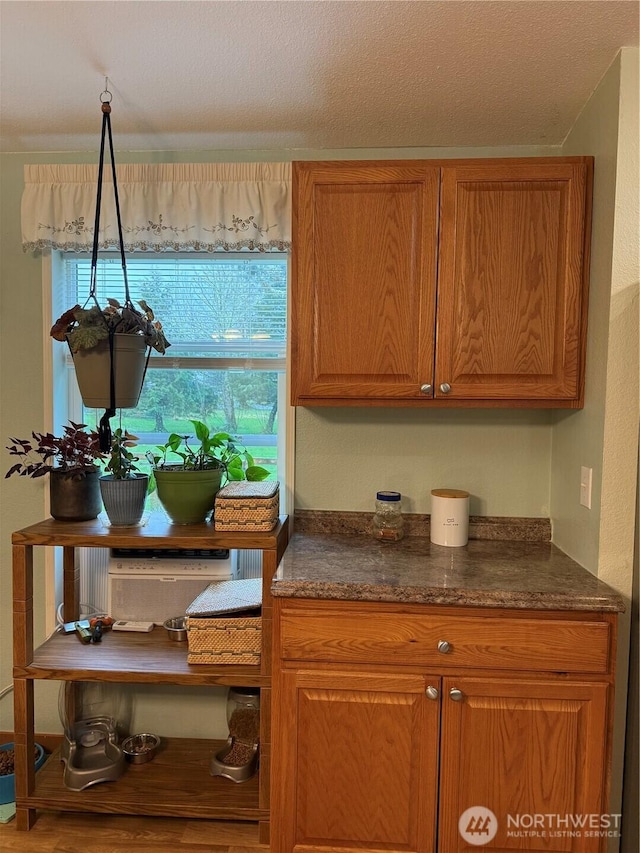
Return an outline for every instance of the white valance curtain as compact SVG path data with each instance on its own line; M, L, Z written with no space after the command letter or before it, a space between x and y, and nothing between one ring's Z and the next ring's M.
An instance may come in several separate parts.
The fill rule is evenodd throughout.
M290 251L291 241L290 163L242 163L238 164L117 164L116 171L125 251ZM55 249L67 251L88 251L92 250L98 171L98 165L27 165L24 170L25 186L22 201L22 238L24 251ZM119 245L111 170L105 163L100 224L100 249L108 249Z

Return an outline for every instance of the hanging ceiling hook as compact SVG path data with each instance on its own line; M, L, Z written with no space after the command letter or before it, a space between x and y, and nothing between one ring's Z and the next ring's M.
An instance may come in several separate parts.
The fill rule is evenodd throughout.
M112 94L108 88L108 77L105 77L105 90L101 93L100 98L101 103L105 104L109 104L112 99Z

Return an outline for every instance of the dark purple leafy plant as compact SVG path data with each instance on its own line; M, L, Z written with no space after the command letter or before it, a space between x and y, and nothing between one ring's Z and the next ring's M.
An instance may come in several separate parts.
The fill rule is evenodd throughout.
M86 425L70 421L68 425L64 425L62 437L57 437L50 433L42 433L32 432L32 439L9 438L10 444L6 446L10 455L19 459L6 473L5 479L15 474L35 478L43 476L50 472L53 468L80 476L85 476L87 471L95 469L95 461L105 458L100 448L98 433L94 430L88 431Z

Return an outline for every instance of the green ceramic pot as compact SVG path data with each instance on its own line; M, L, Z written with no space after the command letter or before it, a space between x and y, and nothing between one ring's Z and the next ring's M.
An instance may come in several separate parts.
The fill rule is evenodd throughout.
M154 470L157 487L158 499L174 524L194 524L206 521L213 509L215 496L220 488L223 469L185 470L179 466L169 466Z

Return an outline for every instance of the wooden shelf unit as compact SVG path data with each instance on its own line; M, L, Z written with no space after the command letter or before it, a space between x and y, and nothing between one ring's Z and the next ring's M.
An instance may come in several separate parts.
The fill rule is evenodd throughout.
M226 741L164 738L161 750L151 763L144 765L127 765L123 776L115 782L101 783L79 792L70 791L62 784L63 766L57 749L36 775L35 791L30 798L31 804L39 808L66 811L184 817L198 817L212 819L269 820L269 811L259 806L260 773L240 785L209 774L209 762L212 751L219 749Z
M83 646L74 635L55 634L36 649L30 666L14 667L14 676L36 679L123 682L188 685L238 685L256 687L269 687L270 677L261 674L259 666L247 665L241 666L191 665L187 663L187 645L169 640L163 627L155 627L152 632L145 634L110 632L102 643Z
M271 629L272 619L271 582L289 540L288 517L282 517L277 527L269 533L217 533L210 523L175 527L160 514L151 516L147 524L138 528L109 528L99 520L74 523L49 519L13 533L14 703L16 802L16 822L18 830L29 830L35 821L37 808L104 813L138 814L259 821L261 841L269 840L269 777L271 730ZM216 548L255 549L263 552L263 635L260 666L188 665L186 644L171 642L158 627L148 634L107 633L100 645L82 646L74 635L56 634L35 649L33 638L33 549L37 546L61 546L63 558L63 619L69 622L79 617L79 581L75 551L77 547L185 549ZM147 765L128 765L125 774L117 782L100 784L80 792L71 792L63 786L61 765L55 752L36 776L30 756L34 751L34 680L87 681L205 686L212 685L237 685L261 687L261 771L252 779L239 785L209 775L209 760L219 741L167 738L159 755Z

